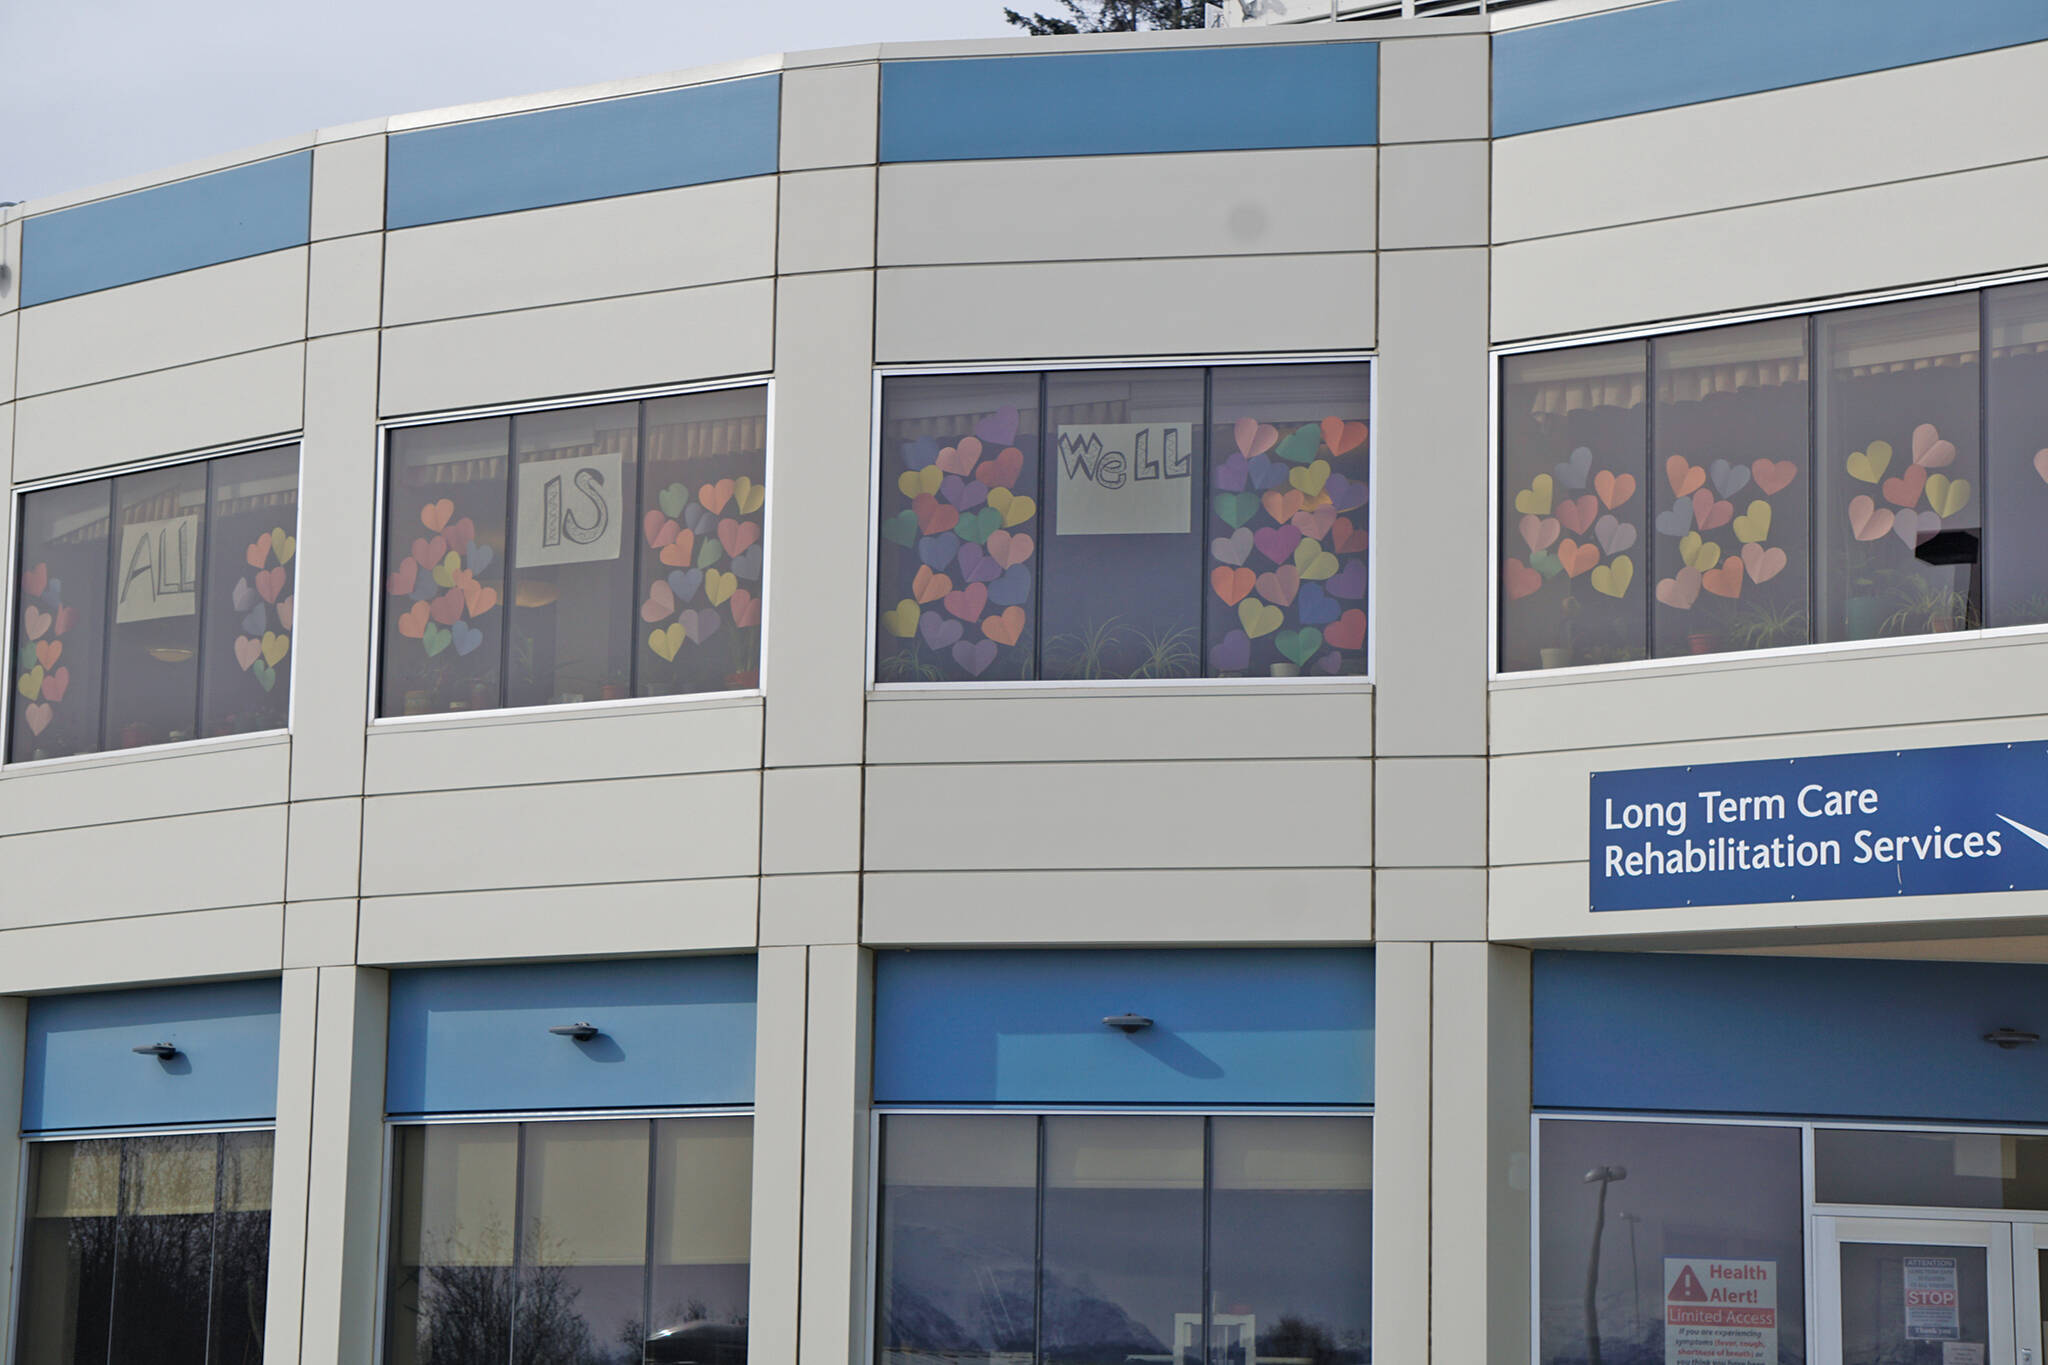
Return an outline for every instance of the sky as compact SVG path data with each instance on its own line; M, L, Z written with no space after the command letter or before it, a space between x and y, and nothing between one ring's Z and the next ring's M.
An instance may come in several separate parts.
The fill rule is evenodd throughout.
M1015 33L1002 19L1003 0L444 0L182 0L0 0L0 201L33 199L357 120L789 51L877 42L984 37Z

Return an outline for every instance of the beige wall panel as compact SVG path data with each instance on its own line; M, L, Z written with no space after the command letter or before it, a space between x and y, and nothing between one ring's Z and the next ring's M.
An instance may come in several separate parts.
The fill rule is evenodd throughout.
M289 739L281 735L266 739L177 751L138 750L36 766L13 766L0 771L0 829L11 835L263 805L287 800L291 752Z
M838 1365L862 1358L865 1340L867 1274L871 1048L873 980L871 955L856 945L834 945L809 949L801 1263L798 1339L800 1365Z
M384 322L393 325L645 293L773 275L775 267L776 178L759 177L408 228L387 234Z
M6 278L0 281L0 314L13 312L19 307L22 262L21 243L22 227L21 220L13 219L0 226L0 266L5 268Z
M772 364L773 283L759 280L388 329L383 334L381 405L386 414L414 413L685 382L766 371Z
M1490 39L1483 34L1382 42L1379 51L1379 138L1382 145L1425 141L1483 139L1489 136L1490 84Z
M379 326L384 237L378 233L319 242L312 247L306 326L308 336L321 336Z
M879 99L879 63L867 62L852 65L794 69L783 72L780 135L780 167L786 171L874 163L878 153Z
M1371 147L893 164L881 168L878 214L878 253L882 265L905 265L1354 251L1373 247L1376 152Z
M981 873L871 873L864 878L861 939L870 945L1171 945L1289 943L1360 943L1372 940L1371 875L1362 869L1218 869L1213 870Z
M21 313L19 385L23 395L64 389L280 345L303 338L306 314L308 250L302 246L30 307Z
M809 766L771 769L764 773L762 856L763 874L805 874L858 871L861 863L862 773L861 768Z
M353 796L293 803L289 812L286 898L291 901L315 901L355 897L359 887L362 801Z
M776 261L782 274L868 268L875 264L876 172L872 166L784 174L780 179L781 197Z
M15 395L17 344L19 313L0 313L0 403L11 402Z
M1371 762L1340 760L900 766L871 769L867 782L866 865L869 870L1300 867L1353 867L1371 863ZM1285 811L1282 817L1261 819L1247 813L1255 808Z
M1374 873L1374 934L1376 941L1478 941L1487 938L1487 870L1481 867L1438 867L1400 868L1378 867Z
M305 1273L308 1204L312 1182L311 1153L318 990L317 970L286 970L281 979L279 1063L272 1187L272 1209L264 1339L297 1343L300 1337Z
M377 964L482 962L530 959L614 957L686 952L751 950L756 942L757 881L752 876L716 879L370 898L361 902L357 960Z
M760 940L764 948L771 945L786 946L859 942L860 938L861 880L857 872L813 875L765 876L761 879Z
M314 240L380 231L384 227L386 140L380 136L321 143L315 148L311 208L311 234Z
M280 969L283 930L281 905L273 904L0 930L0 992L38 992L121 987L274 973Z
M758 697L682 704L594 709L578 708L489 716L473 721L383 725L373 728L368 741L367 790L381 794L757 769L760 765L763 704Z
M300 1347L295 1358L302 1365L370 1365L378 1356L377 1327L382 1240L379 1236L384 1182L385 1129L383 1119L388 1010L388 973L349 967L320 968L313 1068L314 1084L308 1167L315 1173L308 1196L305 1289Z
M1382 943L1374 954L1374 1077L1371 1324L1373 1355L1379 1359L1429 1365L1432 949L1428 943Z
M350 965L355 962L358 925L358 903L354 898L328 900L289 902L285 905L283 964L287 969Z
M759 872L759 772L748 772L371 797L365 802L363 895L367 896L748 876Z
M1672 319L2037 266L2048 257L2033 224L2048 208L2048 161L2038 160L1953 175L1519 243L1494 252L1494 337L1502 341Z
M888 363L1168 354L1222 354L1263 351L1370 348L1374 338L1374 256L1357 254L903 268L881 271L877 293L877 360Z
M1495 152L1494 238L1505 242L1904 180L2048 156L2048 44L2033 44L1784 89L1527 134L1498 141Z
M1380 243L1385 250L1487 245L1488 238L1489 144L1483 141L1409 144L1385 148L1381 153L1380 176L1383 193L1380 221Z
M1476 758L1383 758L1374 765L1375 842L1381 863L1407 867L1476 867L1486 863L1485 829L1487 781L1486 760Z
M0 838L0 882L10 889L0 908L0 927L18 927L282 902L284 884L285 806L272 805Z
M53 477L164 455L297 432L301 424L305 346L293 344L35 397L16 404L15 480L20 481Z
M758 954L755 1052L756 1056L749 1291L749 1356L754 1365L792 1365L796 1362L802 1246L805 1068L808 1021L808 952L802 947L767 947Z
M955 692L881 692L869 699L868 761L872 764L1180 759L1268 759L1370 756L1373 743L1374 693L1364 685L1342 690L1289 685L1231 692L1223 683L1216 689L1075 695L1065 688L1030 694L978 695Z

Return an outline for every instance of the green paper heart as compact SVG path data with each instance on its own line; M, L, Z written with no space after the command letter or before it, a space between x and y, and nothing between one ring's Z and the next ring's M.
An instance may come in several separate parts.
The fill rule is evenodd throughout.
M1314 627L1304 627L1295 632L1282 631L1274 636L1274 641L1281 654L1298 666L1305 665L1317 653L1323 642L1322 632Z
M35 667L38 662L32 643L24 641L21 651L19 669L25 672Z
M1213 505L1217 515L1234 529L1244 527L1260 508L1259 495L1249 492L1235 493L1221 493L1214 495Z
M449 647L453 639L452 631L430 622L425 628L422 638L422 643L428 656L433 658Z
M978 544L984 544L991 534L1002 527L1002 513L993 507L983 507L977 511L963 514L955 529L962 541Z
M906 548L913 544L919 533L915 513L909 510L905 510L884 521L882 525L882 533L887 540Z
M695 562L697 568L702 569L715 564L723 555L724 551L716 536L707 535L700 540Z
M1275 453L1283 460L1292 464L1305 465L1313 461L1322 443L1320 427L1313 423L1307 423L1299 427L1279 444Z
M680 519L689 504L689 490L683 483L672 483L660 491L658 498L659 504L665 515L672 519Z
M252 676L256 678L266 692L271 691L276 683L277 675L274 668L260 659L255 660L250 670Z
M1536 570L1545 578L1553 577L1562 571L1562 564L1556 555L1548 551L1539 551L1531 554L1529 562L1531 567Z

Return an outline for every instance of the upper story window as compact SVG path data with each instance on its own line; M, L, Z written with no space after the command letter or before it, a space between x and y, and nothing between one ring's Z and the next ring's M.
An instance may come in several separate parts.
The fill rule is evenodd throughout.
M25 761L287 727L297 550L298 447L287 445L29 492L20 499L9 760Z
M766 487L766 388L760 386L400 428L389 433L380 715L388 717L753 689L759 682Z
M878 683L1144 680L1286 676L1360 676L1366 672L1369 370L1364 362L891 376L883 383L875 670Z
M2048 546L2037 533L2048 499L2048 286L2024 284L1631 341L1507 356L1501 372L1500 670L1523 670L2048 623Z

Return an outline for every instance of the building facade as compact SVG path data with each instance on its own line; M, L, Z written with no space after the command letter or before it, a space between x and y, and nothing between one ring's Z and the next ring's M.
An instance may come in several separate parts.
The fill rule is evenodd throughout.
M1231 4L1216 31L855 49L798 55L337 128L0 214L0 462L8 470L5 757L0 769L0 1317L18 1361L1044 1363L1993 1362L2039 1361L2048 1242L2048 835L2040 668L2048 655L2048 253L2031 212L2048 201L2048 14L2024 2L1358 5Z

